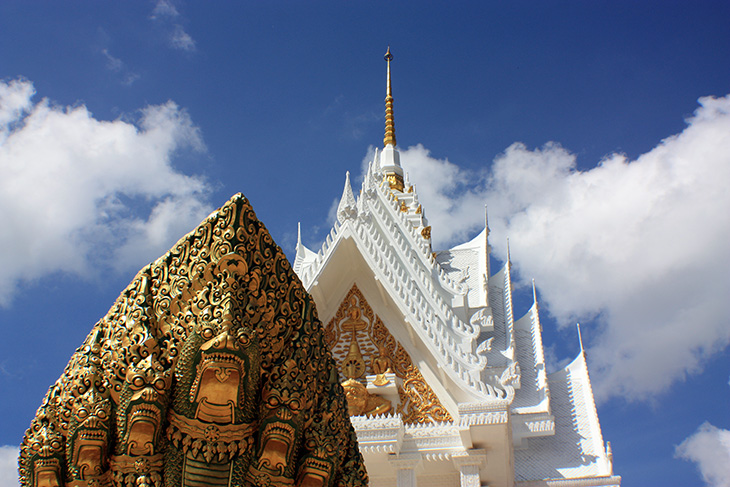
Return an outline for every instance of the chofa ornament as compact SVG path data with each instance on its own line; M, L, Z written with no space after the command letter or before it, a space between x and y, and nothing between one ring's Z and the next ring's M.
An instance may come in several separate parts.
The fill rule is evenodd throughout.
M325 344L323 329L313 304L287 260L243 196L237 195L155 262L142 269L72 357L61 378L50 389L23 440L19 462L20 481L23 487L88 486L157 487L166 486L360 486L368 481L335 365Z

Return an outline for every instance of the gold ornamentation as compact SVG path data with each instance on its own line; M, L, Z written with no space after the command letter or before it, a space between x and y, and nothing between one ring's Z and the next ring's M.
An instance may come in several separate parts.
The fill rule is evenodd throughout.
M391 172L385 173L384 179L388 184L391 190L403 191L404 187L404 181L403 176Z
M386 104L386 120L384 142L384 146L393 145L391 146L396 146L393 110L393 100L391 86L390 63L393 58L389 46L384 57L387 63L387 79L386 96L385 100Z
M72 357L63 375L49 390L22 443L19 464L21 486L91 486L154 487L202 484L213 486L246 485L367 485L367 478L353 428L347 418L347 404L313 304L284 255L241 194L236 196L154 263L142 269Z
M372 370L376 377L373 384L377 386L383 386L388 384L390 380L386 378L386 374L392 372L392 362L387 353L387 350L383 344L379 348L379 355L372 360Z
M347 379L342 385L345 392L348 405L348 411L351 416L365 415L372 416L389 413L392 409L392 405L390 401L379 396L375 395L369 393L364 385L355 379Z
M354 295L350 301L350 305L347 312L349 316L340 326L343 331L351 333L351 338L349 350L343 362L342 367L343 374L349 379L356 379L362 377L365 373L366 365L358 344L357 337L357 332L367 330L367 324L361 317L361 312Z
M364 361L370 364L369 374L376 374L375 385L387 385L386 373L393 372L402 384L398 386L400 403L395 410L403 415L403 421L407 424L452 421L451 416L441 403L422 375L413 364L410 356L402 346L390 333L380 318L376 316L357 286L353 285L334 317L330 320L325 329L326 343L339 367L343 376L348 379L343 385L347 393L349 410L362 414L376 414L377 407L372 402L368 407L367 390L360 382L356 381L361 387L356 386L343 370L351 345L347 339L349 328L342 326L346 323L352 323L352 317L356 316L365 323L355 339Z
M430 239L431 237L431 226L427 226L423 228L421 232L422 236L426 239Z

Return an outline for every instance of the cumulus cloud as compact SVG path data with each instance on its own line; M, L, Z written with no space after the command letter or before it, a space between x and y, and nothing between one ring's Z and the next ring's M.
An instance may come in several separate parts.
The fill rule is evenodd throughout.
M694 434L684 440L675 450L675 455L679 458L695 462L706 485L710 487L730 487L730 440L730 431L718 428L705 421Z
M2 100L2 104L0 104L0 142L3 142L14 125L22 115L28 111L32 105L31 97L33 96L34 92L32 84L20 79L7 82L0 82L0 100Z
M18 486L19 482L17 468L17 461L19 453L19 447L4 445L0 447L0 485L4 487L11 487Z
M186 112L172 102L141 109L138 123L96 120L85 106L59 107L44 99L36 103L31 100L35 90L29 81L0 82L0 228L0 305L9 305L18 285L59 272L91 277L111 269L133 269L142 266L169 248L181 235L201 221L211 209L205 195L207 188L203 177L186 175L176 170L170 161L181 150L205 151L202 136Z
M730 193L726 187L730 177L730 98L701 98L699 107L683 132L661 141L654 149L632 161L619 154L610 155L588 171L578 171L574 154L552 142L534 151L514 143L485 171L466 171L447 160L434 158L420 145L401 152L402 163L416 187L431 224L436 247L462 241L482 225L484 203L488 204L495 254L502 259L506 254L505 237L510 237L513 264L525 280L535 277L548 310L564 325L585 319L596 323L589 351L596 394L600 400L615 395L642 399L667 389L673 382L701 369L706 358L726 347L730 341L730 328L723 304L730 294L730 252L726 244L730 241Z

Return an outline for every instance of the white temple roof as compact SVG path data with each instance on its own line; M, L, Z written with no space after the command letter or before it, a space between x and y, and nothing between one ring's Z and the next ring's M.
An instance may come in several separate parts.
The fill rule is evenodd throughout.
M415 483L415 468L419 469L419 485L491 485L503 487L579 487L620 485L620 477L613 476L611 460L603 441L583 351L568 367L547 375L537 295L533 284L533 305L520 319L515 318L512 300L511 264L509 256L500 271L490 274L489 224L476 237L451 249L433 252L430 228L416 190L402 168L395 139L389 66L384 147L373 154L359 193L353 193L348 172L333 227L317 253L303 246L299 232L294 269L315 300L322 322L345 323L349 318L341 311L356 288L359 298L369 303L371 319L379 319L392 339L400 343L431 392L430 401L436 401L449 414L415 424L395 408L387 415L351 416L368 467L377 466L370 479L376 485L400 485L404 466L411 470L406 485ZM356 342L353 324L350 347ZM367 375L369 392L371 379L377 375Z
M552 409L555 420L555 435L541 438L530 438L525 448L515 450L515 481L523 481L542 479L561 479L585 477L604 477L611 478L612 468L604 445L585 359L585 355L582 351L575 360L563 369L548 376ZM604 485L612 485L617 482L615 478Z

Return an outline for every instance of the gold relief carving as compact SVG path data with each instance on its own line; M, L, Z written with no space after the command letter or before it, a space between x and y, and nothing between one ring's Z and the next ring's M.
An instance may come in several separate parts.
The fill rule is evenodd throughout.
M408 210L408 208L404 201L401 201L400 207L400 211L403 212L407 212Z
M392 405L390 401L379 396L375 395L369 393L364 385L355 379L347 379L342 385L345 392L348 405L348 411L351 416L363 415L372 416L389 413L392 409Z
M356 379L362 377L365 373L366 365L358 344L357 337L357 332L367 330L367 323L361 318L361 311L354 296L352 295L347 312L348 317L340 326L342 332L351 332L351 338L349 350L343 362L342 367L343 374L349 379Z
M390 381L386 378L386 374L392 372L392 362L388 355L386 347L381 344L378 348L378 356L372 359L372 370L376 377L374 381L374 385L379 386L387 385Z
M384 177L385 181L388 183L391 190L404 191L404 181L403 176L395 173L386 173Z
M395 411L403 415L404 422L409 424L434 422L453 421L450 415L413 363L410 356L402 346L390 333L380 318L376 316L357 286L354 284L340 306L335 316L327 325L328 346L343 375L347 380L343 383L347 396L350 413L375 415L382 404L368 403L368 396L379 397L369 394L365 386L358 381L348 377L344 368L354 340L365 363L370 364L367 374L376 374L375 385L387 385L386 373L393 371L403 385L397 386L400 402ZM353 322L353 317L357 317L358 324L358 334L348 333Z
M351 424L347 420L346 399L325 341L331 339L317 319L313 302L245 198L237 195L155 262L142 269L105 316L95 326L58 381L49 390L21 445L19 467L21 486L116 486L129 487L263 485L367 485L367 477ZM359 326L352 325L350 334L358 334Z
M422 236L426 239L430 239L431 237L431 226L427 226L423 228L421 232Z

